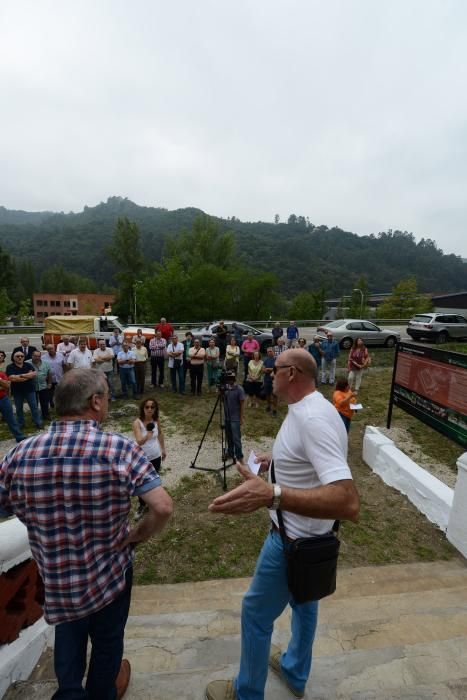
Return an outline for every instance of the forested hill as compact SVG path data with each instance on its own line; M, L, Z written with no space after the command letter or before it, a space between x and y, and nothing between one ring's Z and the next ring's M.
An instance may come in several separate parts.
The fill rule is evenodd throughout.
M329 229L323 225L315 226L303 217L290 216L288 223L246 223L234 217L228 220L215 219L222 230L231 231L236 238L238 255L249 268L276 273L280 280L283 294L293 295L300 291L324 288L329 295L338 295L354 286L361 275L366 275L370 291L388 292L400 279L416 276L419 291L440 292L467 290L467 267L457 255L446 255L430 240L415 241L413 235L407 232L391 231L362 236L336 228ZM147 260L161 260L165 239L184 229L190 229L196 217L204 213L199 209L189 208L170 211L166 209L140 206L125 198L113 197L95 207L85 207L83 212L64 214L13 212L0 206L0 246L16 259L31 261L39 274L52 264L61 265L68 270L90 278L98 283L112 283L114 270L106 252L118 217L125 216L136 223L141 231L142 249Z

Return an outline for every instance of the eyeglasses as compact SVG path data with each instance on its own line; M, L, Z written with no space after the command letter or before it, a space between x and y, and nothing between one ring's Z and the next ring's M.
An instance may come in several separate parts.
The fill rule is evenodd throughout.
M280 364L282 365L275 365L273 369L273 372L274 376L277 372L277 371L283 368L292 368L296 370L301 373L303 373L303 371L299 368L293 365L284 365Z

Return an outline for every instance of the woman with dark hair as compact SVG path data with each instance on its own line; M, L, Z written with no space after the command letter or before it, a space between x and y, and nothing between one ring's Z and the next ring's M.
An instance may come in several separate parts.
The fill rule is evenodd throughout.
M362 378L363 370L370 365L370 356L362 338L356 338L350 351L348 361L348 368L349 372L348 377L349 387L356 392L358 392L360 388Z
M248 363L248 371L244 386L246 392L249 397L249 407L258 407L257 399L260 397L262 387L263 373L263 363L260 351L257 350L253 352L252 358Z
M350 388L347 379L342 378L337 380L336 384L336 388L333 394L333 403L343 421L348 434L350 429L351 421L354 411L350 408L350 404L355 402L356 398L354 393Z
M186 376L187 372L190 368L190 364L189 353L190 349L194 346L193 334L189 331L185 333L185 339L183 342L184 349L183 356L183 371L185 380L186 382Z
M158 402L153 398L146 398L140 403L139 410L139 417L133 423L133 430L136 442L142 448L148 459L153 465L158 473L161 467L161 461L166 458L166 450L164 437L160 422ZM136 518L138 521L142 516L146 507L144 502L140 497Z

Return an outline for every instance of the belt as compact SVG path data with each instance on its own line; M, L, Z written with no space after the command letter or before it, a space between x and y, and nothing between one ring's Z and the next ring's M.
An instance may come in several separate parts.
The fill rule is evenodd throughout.
M271 530L281 534L278 526L271 520ZM285 537L286 541L291 542L295 541L294 540L294 539L289 537L286 535Z

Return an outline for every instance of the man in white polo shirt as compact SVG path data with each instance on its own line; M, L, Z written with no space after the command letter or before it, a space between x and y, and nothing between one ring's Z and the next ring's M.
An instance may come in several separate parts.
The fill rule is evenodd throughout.
M93 359L92 352L86 345L86 338L80 338L78 342L78 347L73 350L68 356L67 361L66 359L68 369L90 369L92 365Z
M275 363L273 392L288 404L288 413L275 440L272 452L257 455L261 471L268 471L273 458L276 483L267 482L242 465L237 467L245 480L240 486L214 500L210 507L211 512L230 514L251 512L264 507L270 508L271 530L264 543L251 585L243 600L241 632L241 657L239 673L233 681L214 681L208 684L205 695L208 700L250 700L263 698L269 665L296 697L303 697L311 667L312 649L317 621L318 601L296 604L287 588L286 563L283 543L278 529L277 508L281 509L288 539L311 537L329 532L335 519L358 520L359 500L347 462L347 437L344 425L335 408L316 389L317 366L311 355L300 349L291 349L280 354ZM285 652L271 644L273 624L289 602L292 608L292 636Z
M93 353L93 359L94 367L104 372L108 384L111 400L115 401L115 393L113 381L113 359L114 355L112 349L106 346L105 339L98 339L98 346Z

